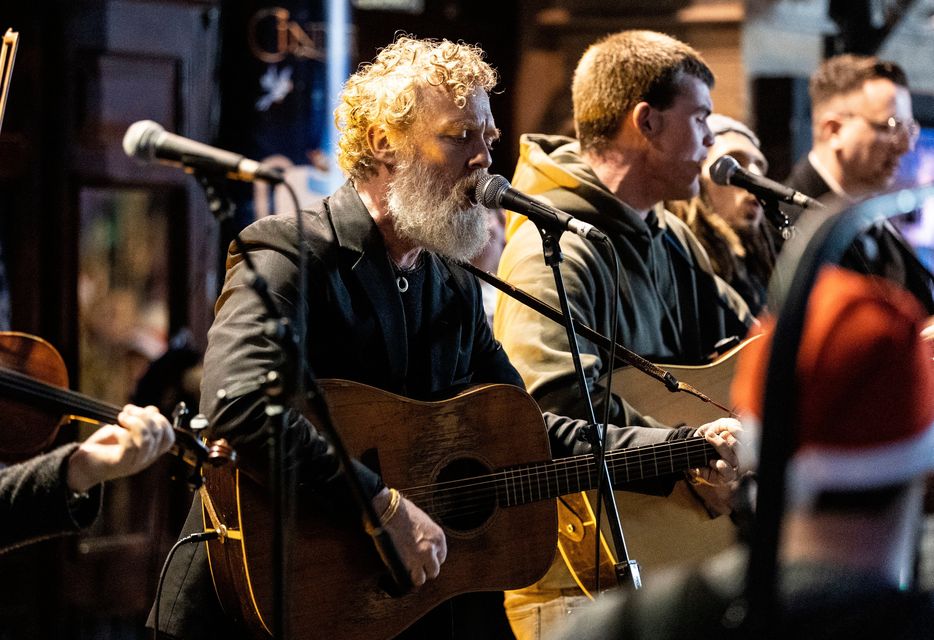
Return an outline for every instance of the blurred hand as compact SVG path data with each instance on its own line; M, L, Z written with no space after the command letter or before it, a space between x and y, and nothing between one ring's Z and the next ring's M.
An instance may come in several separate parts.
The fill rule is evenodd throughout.
M921 336L923 340L934 340L934 316L932 316L927 319L923 328L922 327Z
M398 509L383 523L398 551L403 564L408 571L413 584L417 587L438 576L447 555L446 539L443 530L423 511L412 502L400 496ZM383 514L389 505L391 496L389 489L383 489L372 501L377 514Z
M732 506L732 497L741 473L739 468L742 426L739 421L731 418L723 418L701 426L696 430L695 435L704 437L716 450L721 459L711 460L708 466L689 472L689 479L695 491L702 499L710 512L715 515L724 515L730 513Z
M127 404L118 416L119 425L105 425L93 433L68 459L67 484L72 491L81 493L104 481L135 474L151 464L171 447L175 439L174 432L168 420L153 406L143 408Z

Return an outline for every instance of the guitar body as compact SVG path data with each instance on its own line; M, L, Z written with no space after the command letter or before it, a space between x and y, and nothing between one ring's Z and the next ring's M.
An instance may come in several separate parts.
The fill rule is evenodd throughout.
M596 516L588 492L580 492L558 498L558 551L582 592L591 599L595 599L596 569L594 564L596 535ZM608 543L608 537L601 535L598 540L601 546L599 573L600 592L616 586L615 568L616 556L614 551ZM591 497L595 497L595 491Z
M643 580L649 580L655 571L674 565L696 565L734 544L736 540L736 527L728 517L710 518L703 506L685 482L678 482L670 495L663 497L620 491L615 493L630 559L637 560L643 573ZM595 519L584 519L580 535L568 535L568 522L577 520L577 514L592 514L595 510L595 492L581 492L561 499L565 504L559 505L559 551L574 579L587 596L594 598L594 548L596 537ZM612 539L604 515L601 547L600 587L602 591L616 586L610 547L608 541Z
M357 518L341 522L309 505L297 505L296 529L289 535L287 619L290 639L392 638L434 607L458 593L518 588L533 583L547 571L556 549L555 501L548 500L506 508L497 507L495 495L465 494L462 498L477 500L473 513L449 515L431 491L417 488L449 480L482 476L495 469L550 458L544 421L536 402L521 389L501 384L476 388L444 402L415 402L365 385L337 380L322 383L334 421L351 455L369 464L376 462L387 485L397 488L444 526L449 555L439 577L414 592L398 597L389 596L380 586L387 572ZM244 475L229 469L206 470L206 487L219 521L234 533L229 538L208 543L209 560L217 592L227 614L249 626L256 638L268 636L272 609L271 523L268 493Z
M685 392L670 392L659 382L631 367L624 367L613 372L613 391L625 399L643 414L670 425L688 424L696 426L724 417L730 417L717 407ZM756 334L730 349L709 364L696 366L661 365L680 381L690 384L724 407L731 407L730 390L740 352L749 344L761 338L762 334Z
M662 497L619 491L615 493L630 558L638 560L642 569L649 572L673 564L696 564L735 543L736 532L731 520L725 517L711 518L686 483L678 481L671 495ZM642 413L670 425L687 424L697 426L726 416L721 409L684 392L670 393L657 381L630 366L614 372L612 390ZM559 502L559 551L574 579L585 594L592 597L595 583L594 551L596 540L594 492L583 492L563 497ZM729 350L711 364L699 366L663 366L680 381L688 383L722 405L729 407L730 389L739 352L748 344L762 336L755 335ZM608 544L609 532L605 527L601 540L600 590L616 586L613 570L614 557Z

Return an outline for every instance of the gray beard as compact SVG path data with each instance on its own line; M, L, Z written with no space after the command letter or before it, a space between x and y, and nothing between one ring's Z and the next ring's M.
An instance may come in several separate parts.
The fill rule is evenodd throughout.
M471 205L465 201L465 196L475 179L472 175L461 179L450 188L446 188L441 178L431 169L405 160L397 166L396 172L389 185L387 205L392 217L395 232L398 236L432 252L459 262L466 262L479 255L490 239L488 224L489 210L479 205Z

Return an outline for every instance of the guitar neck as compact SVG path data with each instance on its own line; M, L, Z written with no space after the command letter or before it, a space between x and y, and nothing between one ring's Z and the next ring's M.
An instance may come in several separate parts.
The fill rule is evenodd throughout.
M497 483L497 498L500 506L512 506L530 503L597 488L592 455L580 455L542 463L535 463L506 468L500 472L501 477ZM617 487L632 482L683 472L689 469L707 466L708 462L720 457L712 445L700 436L686 439L608 452L605 459L613 484Z
M32 406L50 409L65 414L70 414L103 422L115 423L122 408L111 404L99 401L79 393L48 384L11 369L0 367L0 387L12 397Z

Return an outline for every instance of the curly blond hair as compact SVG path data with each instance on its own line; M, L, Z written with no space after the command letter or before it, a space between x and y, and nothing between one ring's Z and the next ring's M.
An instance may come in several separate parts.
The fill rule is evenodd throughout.
M335 123L340 134L338 162L343 171L353 179L365 179L376 172L376 163L368 144L368 131L372 125L383 125L390 134L401 135L410 127L418 112L419 92L427 87L443 87L460 109L464 107L470 94L478 88L488 92L497 84L497 73L484 59L485 53L477 46L445 40L419 39L403 35L381 50L372 63L363 64L345 83L339 104L334 113Z

